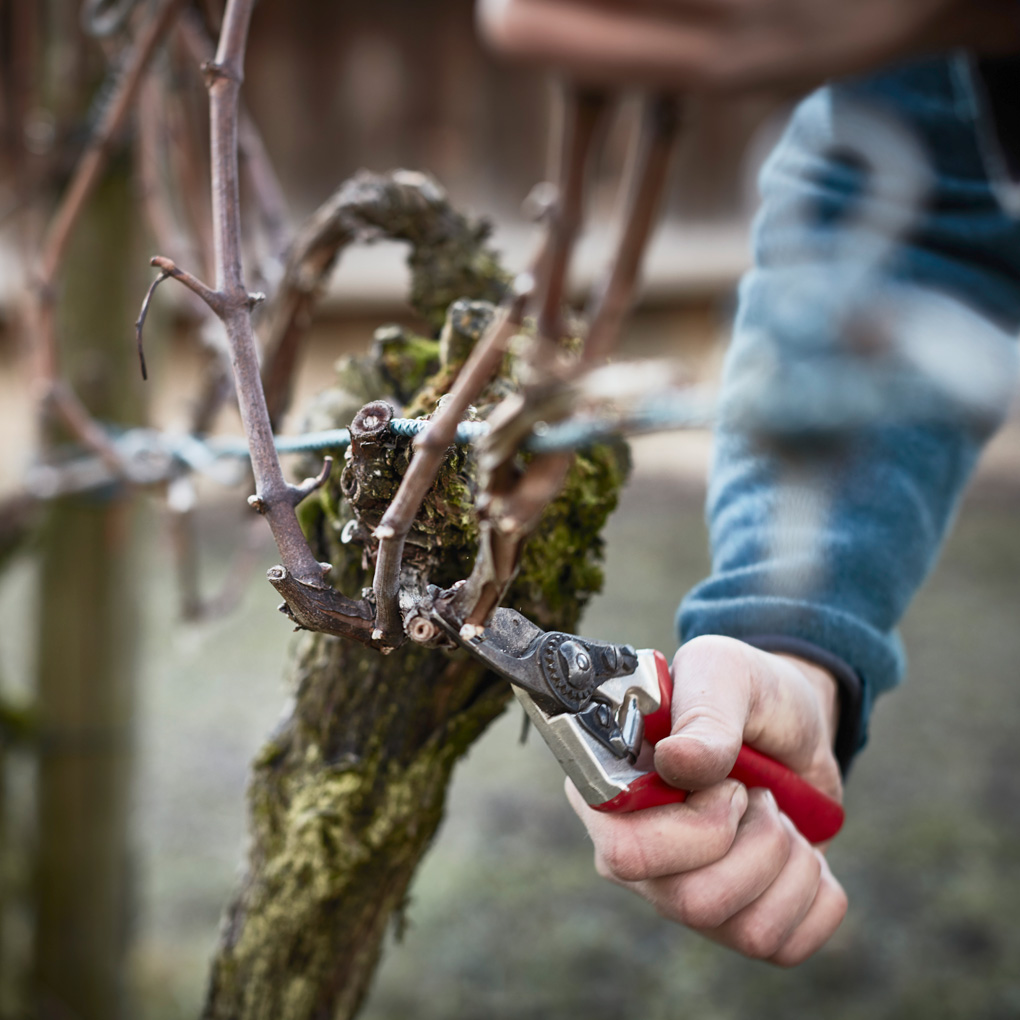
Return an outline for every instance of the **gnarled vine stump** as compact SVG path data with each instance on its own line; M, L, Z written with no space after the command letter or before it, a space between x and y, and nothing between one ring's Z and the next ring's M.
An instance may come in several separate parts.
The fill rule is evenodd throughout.
M399 917L413 874L438 829L453 765L506 706L510 686L459 650L452 654L407 643L386 657L356 642L306 633L296 640L293 661L294 704L255 760L250 792L251 843L245 876L225 919L203 1015L210 1020L331 1020L353 1016L367 992L390 918ZM623 448L602 446L577 455L562 496L549 506L542 524L526 548L522 568L506 602L547 628L574 630L587 599L601 586L601 532L627 470ZM463 300L451 304L440 339L429 339L392 326L378 331L371 355L342 365L337 386L323 395L309 413L314 428L345 426L362 403L382 397L402 412L429 413L493 310L483 301ZM319 558L334 563L333 582L351 596L371 584L372 528L387 506L411 457L410 440L383 429L354 444L325 487L302 506L302 521ZM425 581L445 586L469 573L475 549L474 467L468 450L453 448L406 544L404 586L418 589ZM514 386L512 355L477 409L482 415Z

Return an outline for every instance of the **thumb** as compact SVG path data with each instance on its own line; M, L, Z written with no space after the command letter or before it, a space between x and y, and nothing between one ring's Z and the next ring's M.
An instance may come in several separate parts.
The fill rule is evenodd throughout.
M686 789L702 789L722 781L731 771L744 741L800 773L811 772L816 765L819 749L828 747L828 733L818 696L808 679L791 661L759 650L733 638L707 636L694 639L680 648L673 661L672 735L658 742L655 751L655 768L670 784Z

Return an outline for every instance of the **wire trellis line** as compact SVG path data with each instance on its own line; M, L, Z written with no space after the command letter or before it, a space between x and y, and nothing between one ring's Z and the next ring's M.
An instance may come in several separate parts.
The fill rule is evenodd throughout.
M193 471L226 486L238 484L244 479L240 464L250 456L243 436L202 436L143 428L121 430L109 427L104 430L119 459L119 474L101 457L69 451L65 459L30 466L23 479L26 492L38 499L49 499L76 493L99 492L121 484L156 485ZM522 446L527 452L542 453L578 449L621 436L678 429L711 427L715 404L707 393L688 391L683 394L658 395L647 399L641 407L623 412L582 414L554 424L539 423ZM279 454L294 454L346 449L351 442L348 428L273 437ZM474 445L490 431L486 421L462 421L454 439L460 445ZM394 418L388 426L397 435L412 437L428 429L430 419Z
M713 419L712 402L704 397L680 400L672 398L649 400L644 407L624 415L585 415L552 424L540 423L522 445L525 450L544 453L578 449L618 436L677 429L710 427ZM287 454L346 448L351 441L348 429L335 429L290 436L277 436L275 442L278 453ZM204 444L216 457L247 457L247 448L242 437L205 439ZM488 434L489 426L486 421L464 421L458 426L455 438L457 445L472 445ZM389 423L390 430L401 436L412 437L424 431L430 423L427 419L394 418Z

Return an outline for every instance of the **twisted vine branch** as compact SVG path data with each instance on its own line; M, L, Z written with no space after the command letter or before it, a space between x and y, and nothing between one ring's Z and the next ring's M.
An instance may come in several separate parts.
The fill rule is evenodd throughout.
M185 0L163 0L155 14L144 26L100 122L78 164L46 232L35 270L30 296L29 318L37 362L36 371L44 401L83 444L97 452L109 466L119 473L120 461L104 432L93 420L71 387L60 378L60 360L55 320L56 283L74 227L105 170L114 141L124 125L152 57L183 7Z
M635 143L634 174L625 224L610 272L598 298L592 324L581 358L571 364L562 361L562 305L565 281L582 216L585 178L609 104L607 95L582 89L567 89L557 196L545 202L546 235L534 269L474 350L443 407L416 442L417 453L374 537L380 540L374 582L376 609L374 637L392 646L404 638L398 595L403 544L460 420L495 371L529 304L536 303L538 331L525 370L526 384L522 392L507 401L490 417L491 431L479 446L483 490L478 501L481 523L479 551L467 582L445 594L466 638L480 634L516 574L522 546L548 504L559 493L571 461L568 453L539 454L522 470L515 463L521 442L537 421L561 418L570 410L570 381L611 354L637 281L642 259L659 206L678 123L678 107L675 98L658 96L645 100L645 115Z
M227 336L241 419L248 440L256 491L248 503L267 519L283 563L269 570L269 579L284 596L291 616L299 625L370 641L372 609L364 602L349 600L324 580L329 567L318 562L300 528L294 508L329 475L328 459L318 477L296 486L286 483L275 448L272 428L261 380L251 312L262 296L249 293L243 281L239 175L238 168L239 100L248 30L254 0L229 0L224 15L219 43L213 60L204 67L210 103L212 214L216 280L214 288L159 255L152 264L196 293L222 322Z

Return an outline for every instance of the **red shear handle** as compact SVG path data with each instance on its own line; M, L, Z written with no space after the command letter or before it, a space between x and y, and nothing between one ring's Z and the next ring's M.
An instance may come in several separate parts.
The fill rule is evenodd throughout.
M766 787L771 790L780 808L811 843L818 843L832 838L841 828L844 818L843 808L838 802L813 786L782 764L745 744L741 748L730 776L748 787ZM686 800L687 792L671 786L655 772L649 772L634 781L627 790L607 802L595 806L597 810L612 812L627 812ZM670 734L672 682L664 655L656 651L655 656L660 689L660 708L644 718L646 739L653 745Z

